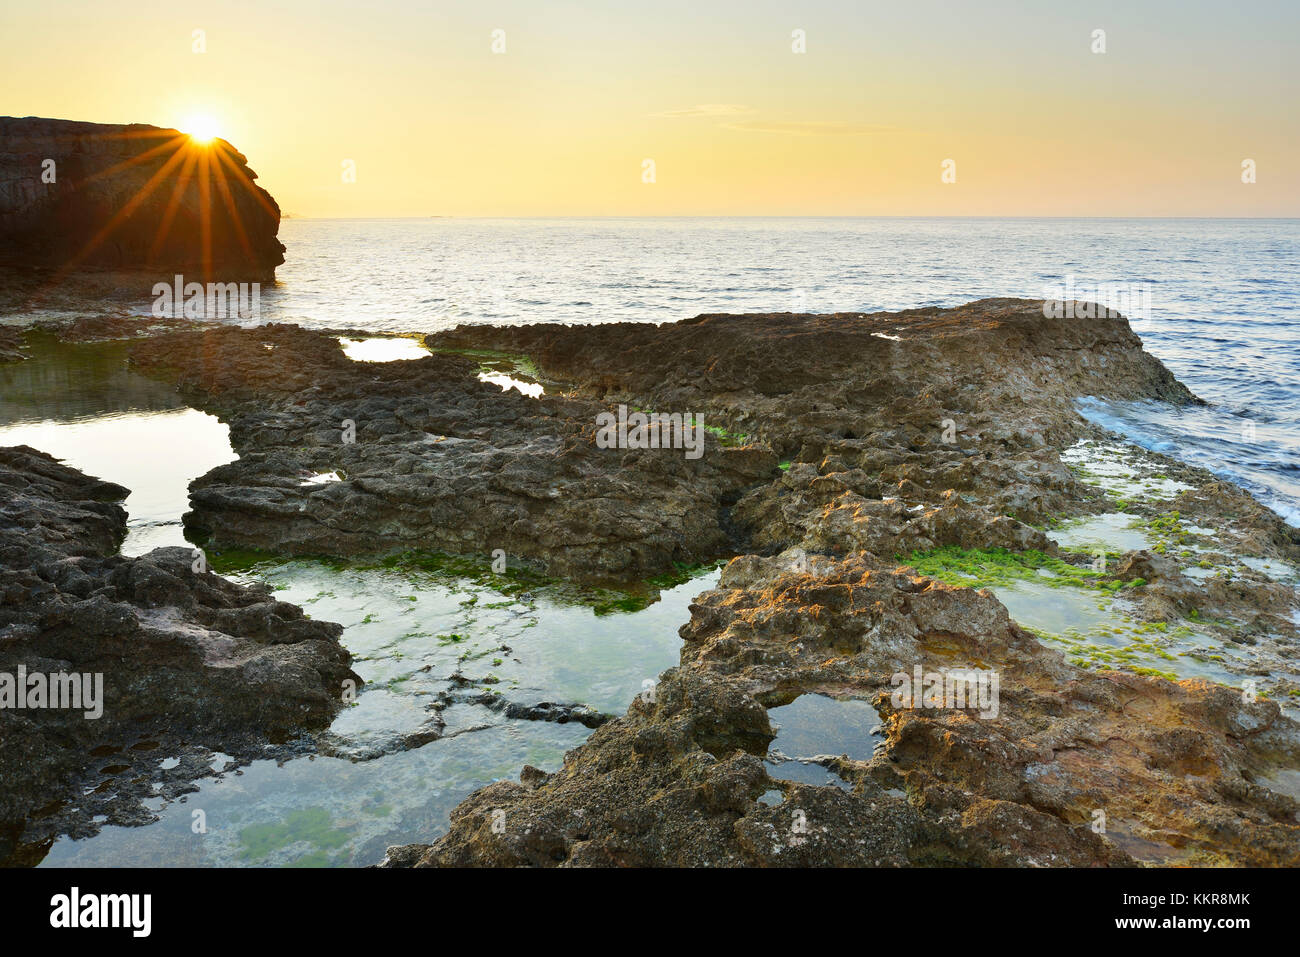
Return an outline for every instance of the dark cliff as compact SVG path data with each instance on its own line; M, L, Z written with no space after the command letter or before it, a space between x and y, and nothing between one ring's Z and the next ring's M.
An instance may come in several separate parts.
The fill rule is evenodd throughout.
M269 193L258 185L244 155L219 138L202 145L179 131L142 124L115 125L40 118L0 117L0 264L47 267L68 271L91 268L158 271L160 280L180 271L188 278L225 281L274 279L274 268L284 261L284 246L276 239L281 211Z

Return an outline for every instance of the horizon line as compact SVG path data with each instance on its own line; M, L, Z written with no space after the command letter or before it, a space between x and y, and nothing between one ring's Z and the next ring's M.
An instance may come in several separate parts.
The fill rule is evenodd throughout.
M1065 220L1092 221L1143 220L1300 221L1300 215L1259 216L1163 215L1120 215L1100 216L1015 214L1009 215L857 214L579 214L525 215L490 214L468 215L434 214L348 216L312 216L282 213L282 220L354 221L379 220L422 220L435 219L458 220L645 220L714 219L877 219L900 220L924 219L943 220Z

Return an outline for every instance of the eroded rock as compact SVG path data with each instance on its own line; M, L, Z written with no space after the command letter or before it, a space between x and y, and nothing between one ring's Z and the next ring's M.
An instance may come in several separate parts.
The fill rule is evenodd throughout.
M497 549L556 574L579 579L643 578L731 553L738 544L727 522L728 508L744 491L777 472L775 455L759 447L723 448L710 437L703 457L688 459L680 449L631 450L596 446L596 420L605 407L589 399L560 395L533 399L479 380L473 359L444 355L376 364L350 361L333 337L288 326L266 326L251 330L224 328L150 338L133 347L133 361L146 372L173 376L195 404L227 420L239 459L193 482L186 530L216 547L252 547L284 554L356 555L415 550L487 555ZM313 483L317 475L339 480Z
M187 548L162 548L132 559L115 554L126 527L123 487L94 479L26 446L0 448L0 569L0 676L87 675L100 714L89 718L85 699L80 707L20 707L8 700L0 713L0 858L25 860L21 845L36 846L59 833L85 833L93 814L113 823L138 823L140 798L155 796L148 788L160 759L192 750L195 743L233 755L256 753L268 742L285 742L301 732L325 726L343 704L346 688L360 685L339 642L340 625L308 619L299 607L275 600L264 586L245 587L194 567L195 555ZM61 804L73 794L76 809Z
M1267 784L1271 770L1300 761L1300 728L1268 701L1247 702L1231 689L1110 672L1096 675L1073 667L1016 625L993 596L891 571L861 553L839 561L817 558L807 573L791 573L784 558L739 557L728 566L718 588L696 599L679 667L664 674L652 699L638 698L624 716L601 727L550 776L526 770L519 784L503 781L476 792L453 813L450 833L431 846L393 848L387 866L538 865L1060 865L1131 864L1136 861L1294 865L1300 858L1300 802ZM774 734L765 710L809 693L873 701L882 716L887 741L869 761L831 760L848 789L774 779L761 760ZM1001 679L997 715L956 708L895 707L893 674L911 675L917 665L925 672L996 670Z
M791 460L781 474L747 492L731 514L756 552L730 562L717 588L694 602L680 663L620 718L602 726L551 775L526 768L520 783L498 782L473 794L453 813L450 832L434 844L390 849L387 866L547 865L1072 865L1162 863L1294 865L1300 858L1300 807L1284 773L1300 764L1300 729L1272 702L1211 683L1078 668L1016 624L992 593L940 584L898 566L898 557L944 547L1055 555L1083 565L1093 557L1060 552L1044 528L1066 517L1103 513L1115 505L1063 463L1060 451L1097 431L1078 416L1073 401L1084 394L1197 402L1147 353L1122 319L1069 323L1043 319L1041 302L987 300L957 309L860 316L708 316L668 326L461 328L430 340L447 347L525 352L547 373L612 401L691 408ZM1139 549L1096 573L1095 587L1125 587L1138 610L1152 618L1198 606L1281 614L1295 608L1295 590L1267 582L1193 584L1175 563ZM873 703L885 738L869 761L836 754L772 755L769 710L811 694ZM1297 555L1296 534L1238 490L1216 490L1208 473L1187 469L1183 507L1208 518L1231 513L1236 544L1286 558ZM914 707L895 702L895 678L920 673L998 675L998 708ZM787 757L831 770L844 786L816 786L779 776Z

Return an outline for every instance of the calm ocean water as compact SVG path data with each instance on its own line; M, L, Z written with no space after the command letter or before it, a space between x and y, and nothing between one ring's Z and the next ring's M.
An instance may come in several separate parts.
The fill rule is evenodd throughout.
M289 250L276 287L261 290L262 319L317 326L428 332L464 323L671 321L707 312L892 310L929 305L954 305L985 296L1041 297L1071 276L1076 288L1110 284L1141 284L1151 303L1146 317L1133 323L1148 348L1212 408L1180 411L1155 404L1084 403L1086 414L1150 448L1169 452L1244 484L1294 524L1300 520L1300 220L892 219L630 219L470 220L285 220L280 235ZM136 295L127 308L147 312L148 300Z

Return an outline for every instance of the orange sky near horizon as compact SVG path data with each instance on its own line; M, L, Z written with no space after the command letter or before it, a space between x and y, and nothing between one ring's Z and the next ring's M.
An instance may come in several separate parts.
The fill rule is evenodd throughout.
M661 2L646 6L585 2L384 3L120 2L85 4L52 0L0 12L7 53L0 67L0 113L184 127L195 116L210 116L219 133L243 153L287 214L300 216L870 215L985 216L1300 216L1300 138L1294 108L1300 89L1293 48L1300 16L1295 3L1245 2L1228 9L1203 2L910 4L884 9L853 2ZM1245 159L1256 162L1257 182L1241 182ZM942 163L954 160L957 182L941 182ZM1105 29L1106 52L1093 53L1095 29ZM493 52L494 30L504 30L504 52ZM646 159L654 160L654 183L642 181ZM804 31L807 52L794 52L796 30ZM348 160L355 164L355 183L343 175Z

